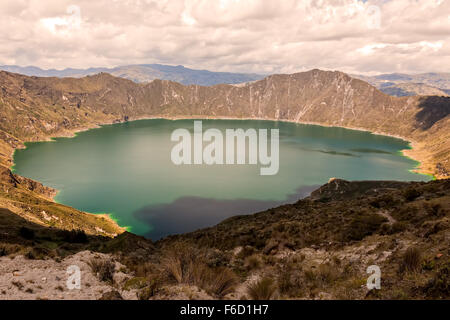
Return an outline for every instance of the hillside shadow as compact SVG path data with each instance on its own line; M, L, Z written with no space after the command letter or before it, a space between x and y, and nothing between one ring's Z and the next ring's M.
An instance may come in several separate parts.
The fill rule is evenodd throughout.
M259 212L285 204L295 203L300 199L309 196L311 192L319 187L318 185L299 187L294 194L288 195L286 199L281 201L259 200L241 198L237 199L218 199L201 197L189 196L179 198L168 204L154 205L146 206L134 212L134 216L141 222L149 225L153 230L147 233L146 237L156 241L170 235L181 234L213 226L232 216L245 215Z
M128 232L125 232L113 238L95 235L86 235L83 231L75 230L64 230L56 228L43 226L29 221L19 216L13 212L5 208L0 208L0 257L11 254L22 254L31 259L41 259L63 257L85 250L89 250L94 252L111 253L119 251L123 252L127 254L141 250L140 254L144 257L151 253L154 249L151 241Z
M437 122L445 117L450 114L450 97L429 96L425 97L421 97L419 101L419 107L421 110L417 113L415 117L416 123L416 127L421 129L426 130L430 128Z
M90 236L81 231L71 231L48 227L43 226L26 220L13 212L5 208L0 208L0 244L17 245L17 250L29 247L35 249L43 256L52 256L55 249L59 249L60 253L75 253L83 250L90 249L94 249L100 246L93 245L109 240L109 238L100 236Z

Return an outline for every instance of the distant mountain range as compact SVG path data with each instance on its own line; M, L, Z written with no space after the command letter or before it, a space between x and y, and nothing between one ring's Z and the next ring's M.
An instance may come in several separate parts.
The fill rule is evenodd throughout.
M61 70L51 69L47 70L32 66L22 67L21 66L9 65L0 66L1 70L30 76L47 77L71 77L78 78L103 72L119 77L128 79L138 83L148 82L156 79L169 80L178 82L185 85L189 85L194 84L208 86L219 84L235 84L259 80L265 77L265 75L246 73L215 72L204 70L198 70L186 68L183 65L175 66L156 64L142 64L140 65L133 65L121 66L113 68L98 68L78 69L68 68Z
M97 68L79 69L67 68L62 70L52 69L47 70L32 66L22 67L21 66L9 65L0 66L0 70L31 76L46 77L70 77L79 78L104 72L119 77L131 80L138 83L150 82L156 79L175 81L185 85L190 85L194 84L199 85L208 86L220 84L236 84L250 82L262 79L267 75L251 73L242 73L216 72L205 70L190 69L181 65L176 66L157 64L141 64L137 65L130 65L111 68ZM394 96L434 95L441 96L450 96L450 73L426 73L413 75L407 74L393 73L391 74L383 74L375 76L351 75L353 77L366 81L385 93Z
M390 95L397 96L429 95L450 96L450 73L425 73L412 75L408 74L393 73L391 74L383 74L375 76L353 75L351 76L363 80L373 85L383 92Z

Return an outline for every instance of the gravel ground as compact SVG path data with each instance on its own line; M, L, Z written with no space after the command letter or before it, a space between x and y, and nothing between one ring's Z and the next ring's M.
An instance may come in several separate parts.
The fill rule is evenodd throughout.
M110 255L95 253L88 251L84 251L68 257L60 262L52 260L31 260L21 256L0 258L0 300L33 300L38 299L61 300L95 300L101 298L103 294L115 290L119 291L124 299L136 299L136 293L133 291L121 291L116 289L117 285L127 279L127 275L119 271L123 266L116 262L116 271L114 275L114 284L100 281L97 278L92 272L87 262L96 257L112 259ZM73 265L78 266L81 274L80 289L68 289L67 282L72 273L68 273L68 267Z

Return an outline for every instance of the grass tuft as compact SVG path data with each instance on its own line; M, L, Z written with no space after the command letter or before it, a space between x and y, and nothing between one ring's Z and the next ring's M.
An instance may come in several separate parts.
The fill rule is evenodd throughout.
M270 278L265 277L247 286L247 293L249 297L253 300L270 300L274 298L277 289L274 281Z
M115 264L112 260L108 259L96 258L92 258L88 263L88 264L92 271L97 277L100 281L111 282L113 282L113 278L115 271Z
M420 269L422 265L422 257L421 253L419 249L414 247L409 247L406 251L403 256L400 268L401 273L402 272L418 272Z

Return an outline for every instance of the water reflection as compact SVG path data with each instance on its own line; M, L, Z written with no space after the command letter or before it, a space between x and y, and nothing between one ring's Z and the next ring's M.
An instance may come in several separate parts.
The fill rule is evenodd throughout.
M313 186L306 186L298 188L295 193L291 194L283 201L270 201L247 199L238 199L226 200L198 197L182 197L177 199L171 203L160 205L153 205L142 208L134 212L134 217L142 222L155 227L152 231L148 232L145 236L153 240L157 240L167 235L176 234L194 231L201 228L212 226L231 216L254 213L278 206L282 204L293 203L300 199L308 196L311 192L319 187L317 184Z

